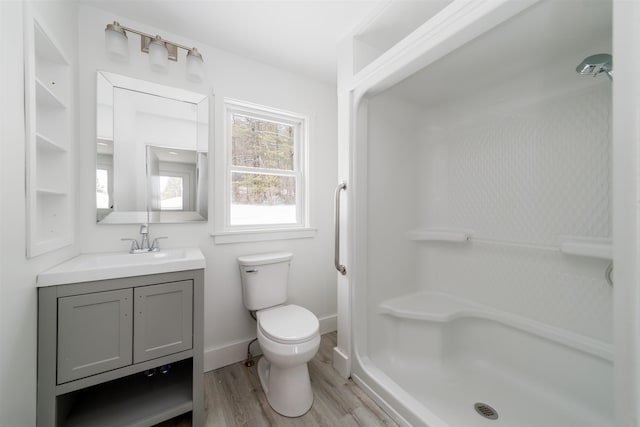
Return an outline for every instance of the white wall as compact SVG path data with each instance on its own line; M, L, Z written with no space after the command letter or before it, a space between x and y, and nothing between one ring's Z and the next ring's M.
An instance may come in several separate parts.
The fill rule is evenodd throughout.
M79 177L78 242L82 252L117 251L125 250L127 246L119 237L137 237L138 225L95 225L95 94L96 70L103 70L193 91L215 95L215 137L220 138L223 130L222 103L224 96L304 114L310 117L310 208L311 226L318 229L315 238L265 242L216 245L209 234L207 224L167 224L151 225L151 236L164 235L170 238L162 243L166 247L198 246L206 256L205 293L205 368L209 369L243 358L246 352L246 343L255 336L255 323L242 305L240 279L235 257L246 254L283 250L294 252L290 284L290 301L307 307L323 320L322 326L329 330L335 328L336 297L336 282L332 264L333 251L332 194L337 174L337 121L335 88L208 46L204 41L196 41L90 7L79 7L79 91L82 95L79 100ZM113 20L148 33L161 35L171 41L198 48L204 57L205 81L200 84L189 82L185 76L183 51L177 63L171 62L167 74L150 72L147 55L140 53L138 36L129 35L130 59L128 64L109 61L104 48L104 26Z
M37 296L35 282L38 273L76 254L78 249L73 246L28 260L24 257L26 252L25 215L25 137L23 69L23 1L1 1L0 6L0 27L3 58L0 62L0 76L2 111L1 115L0 190L0 289L2 296L0 309L0 426L34 426L36 414L36 344L37 334L36 321ZM74 32L76 21L75 7L67 1L32 2L34 15L56 41L66 49L65 55L74 64L76 55Z

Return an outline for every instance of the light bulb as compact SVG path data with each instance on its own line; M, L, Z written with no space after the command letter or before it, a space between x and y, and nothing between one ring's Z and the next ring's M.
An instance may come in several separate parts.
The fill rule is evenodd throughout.
M165 45L160 36L156 36L155 40L152 40L149 46L149 60L150 66L153 71L164 73L167 72L168 58L168 51Z
M127 36L124 30L117 21L112 24L108 24L105 29L105 43L108 54L110 58L117 61L124 62L128 60L129 53L128 40Z
M186 65L187 75L190 80L197 82L202 82L204 75L204 71L203 60L202 56L195 47L187 51L186 61Z

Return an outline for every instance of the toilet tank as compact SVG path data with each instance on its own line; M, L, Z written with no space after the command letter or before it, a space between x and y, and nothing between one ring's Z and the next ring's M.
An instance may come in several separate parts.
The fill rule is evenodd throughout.
M284 252L263 254L244 256L238 258L242 283L243 299L245 307L249 310L259 310L285 303L287 298L287 291L289 268L293 254Z

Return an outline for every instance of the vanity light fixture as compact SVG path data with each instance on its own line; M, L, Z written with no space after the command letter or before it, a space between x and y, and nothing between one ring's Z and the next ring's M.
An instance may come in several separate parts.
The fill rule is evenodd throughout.
M189 79L198 82L202 81L204 74L203 60L202 56L195 47L191 48L166 40L158 35L154 36L145 33L131 28L120 25L116 20L111 24L107 24L105 31L106 48L109 53L111 58L121 61L127 61L129 52L127 32L138 34L141 38L141 51L149 54L149 60L151 68L155 71L162 72L166 72L168 68L168 60L178 61L178 48L183 49L187 51L186 60L186 72Z

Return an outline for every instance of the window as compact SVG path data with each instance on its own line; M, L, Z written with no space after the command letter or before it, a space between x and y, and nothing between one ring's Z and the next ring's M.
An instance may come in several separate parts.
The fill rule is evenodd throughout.
M96 169L96 197L97 209L110 209L109 190L109 181L108 170L104 169Z
M176 176L159 176L160 188L160 210L176 210L180 211L184 210L183 191L183 178Z
M227 100L225 104L226 114L225 144L226 162L224 232L268 230L299 229L307 226L306 185L307 181L305 174L306 167L307 121L303 116Z

